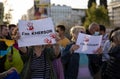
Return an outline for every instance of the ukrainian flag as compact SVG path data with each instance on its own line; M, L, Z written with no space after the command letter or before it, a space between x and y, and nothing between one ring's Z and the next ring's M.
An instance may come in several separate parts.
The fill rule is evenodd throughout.
M15 42L14 40L1 39L0 40L0 58L1 58L7 54L7 53L11 51L11 45L12 47Z

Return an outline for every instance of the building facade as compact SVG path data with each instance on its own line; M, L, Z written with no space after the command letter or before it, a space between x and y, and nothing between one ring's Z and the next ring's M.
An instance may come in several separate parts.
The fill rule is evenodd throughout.
M58 5L54 5L54 3L51 7L50 12L50 17L52 17L54 24L57 25L63 23L63 25L66 21L66 20L70 19L72 8L70 6L62 5L64 6Z
M34 18L34 7L32 7L27 11L27 15L25 16L27 16L27 20L33 20Z
M81 24L81 19L84 15L85 17L85 9L78 9L72 8L69 6L64 5L60 6L62 5L57 5L53 4L53 6L52 4L50 8L48 8L48 16L52 18L53 19L54 25L62 24L66 25L70 26L69 25L73 26L74 25L81 25L82 23ZM34 8L33 7L27 11L28 20L30 20L34 19Z
M112 1L108 6L108 13L110 18L111 24L111 25L116 27L119 26L120 26L120 1L118 0L112 0Z
M85 9L74 9L76 8L72 9L71 18L71 19L75 26L76 25L82 25L81 19L85 16Z
M11 23L12 18L12 14L13 8L12 10L10 0L3 0L4 10L4 18L3 19L4 23L8 23L7 24Z

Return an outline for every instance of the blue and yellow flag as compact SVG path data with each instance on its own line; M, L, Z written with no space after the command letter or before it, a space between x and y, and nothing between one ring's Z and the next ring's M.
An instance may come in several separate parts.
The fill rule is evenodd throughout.
M5 42L7 46L11 46L16 42L14 40L2 39L0 39L0 41L4 41Z
M0 38L0 42L5 42L1 44L0 47L0 58L1 58L5 55L10 51L11 51L11 45L12 47L15 42L14 40L1 39ZM5 44L7 45L2 45Z
M5 50L0 50L0 58L1 58L7 54L9 52L10 52L12 47L11 46L9 47Z

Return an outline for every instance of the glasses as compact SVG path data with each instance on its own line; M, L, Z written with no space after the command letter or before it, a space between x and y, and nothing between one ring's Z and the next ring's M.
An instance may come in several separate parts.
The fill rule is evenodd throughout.
M80 33L86 33L84 31L80 31Z
M80 33L86 33L84 31L80 31Z

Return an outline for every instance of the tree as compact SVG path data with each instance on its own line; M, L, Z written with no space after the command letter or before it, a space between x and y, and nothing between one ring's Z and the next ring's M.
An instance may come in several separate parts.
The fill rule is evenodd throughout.
M9 24L11 22L12 16L11 11L14 11L11 9L9 9L7 13L6 12L4 17L5 19L5 23Z
M104 6L106 10L107 8L107 0L100 0L100 6Z
M104 24L102 25L108 26L109 24L109 17L107 13L107 8L106 10L104 6L100 6L97 8L95 3L93 3L91 8L87 9L86 14L87 12L87 16L85 20L84 25L87 29L90 23L91 24L93 22L95 22L99 24Z
M96 3L96 0L89 0L88 3L88 8L92 7L92 3Z

